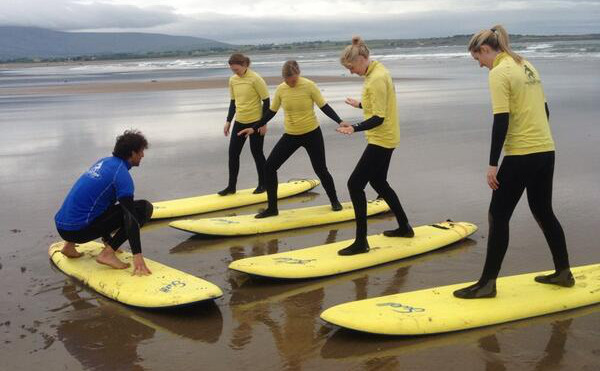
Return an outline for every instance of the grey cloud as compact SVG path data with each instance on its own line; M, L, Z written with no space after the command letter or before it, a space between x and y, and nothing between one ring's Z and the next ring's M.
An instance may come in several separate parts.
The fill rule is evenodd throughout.
M0 25L5 24L45 27L61 30L99 30L153 32L181 35L204 37L232 43L248 44L313 40L346 40L353 34L359 34L366 38L410 38L446 36L456 34L470 34L480 29L487 28L497 23L503 23L511 33L547 34L576 33L600 33L600 1L566 0L515 2L539 6L524 10L507 9L491 11L487 6L487 2L471 0L460 2L460 8L450 10L441 10L393 15L370 15L352 16L336 14L323 14L319 18L301 17L246 17L217 14L192 14L184 16L176 14L173 8L165 7L142 8L133 6L94 3L87 5L68 0L22 0L17 3L27 5L18 7L7 6L5 0L0 5ZM386 4L405 0L364 0L370 2L374 11L385 13ZM446 9L452 1L446 1Z
M236 43L262 43L313 40L346 40L353 34L359 34L366 38L403 38L436 37L458 34L471 34L481 29L488 28L498 23L505 25L510 33L533 34L600 33L600 8L581 6L568 12L553 11L552 9L539 9L534 12L512 11L497 11L492 13L483 11L455 12L430 12L417 15L411 14L403 15L347 17L340 19L332 15L331 19L319 20L298 18L294 19L268 18L259 19L223 16L214 14L202 16L196 19L187 19L179 23L157 28L164 32L206 37L222 41Z
M95 28L146 28L160 26L178 21L180 17L174 13L174 9L167 7L156 7L142 8L130 5L122 5L103 3L86 3L70 0L25 0L0 2L0 25L26 26L47 28L66 31L71 30Z

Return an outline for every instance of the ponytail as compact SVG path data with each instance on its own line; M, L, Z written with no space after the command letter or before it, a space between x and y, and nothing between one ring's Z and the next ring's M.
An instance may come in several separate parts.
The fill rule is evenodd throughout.
M363 39L359 36L353 36L352 40L352 44L347 46L342 53L340 60L341 64L347 68L350 68L350 64L355 61L358 56L362 56L365 58L369 58L370 52Z
M234 64L239 65L246 67L249 67L251 62L250 63L250 58L240 53L235 53L230 56L230 57L228 61L229 66Z
M506 53L512 57L514 61L520 64L523 60L523 58L511 49L509 43L509 36L505 28L501 25L497 25L488 30L482 30L475 34L474 34L469 43L468 51L473 52L479 52L482 45L487 45L496 51L501 51Z
M287 78L301 74L300 73L300 69L298 63L294 60L289 60L284 63L284 64L282 68L282 74L283 78Z

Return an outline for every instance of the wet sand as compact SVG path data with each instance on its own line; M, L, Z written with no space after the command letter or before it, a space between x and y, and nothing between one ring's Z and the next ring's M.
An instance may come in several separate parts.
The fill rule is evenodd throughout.
M228 79L224 78L207 78L192 80L188 79L184 80L157 80L126 82L96 83L72 83L66 80L64 83L47 86L42 86L22 88L6 88L0 89L0 93L4 95L37 95L60 94L84 94L142 92L159 91L173 91L207 89L217 89L228 85ZM359 77L325 76L305 76L318 83L344 83L342 82L356 83L361 81ZM265 78L266 83L270 85L275 85L282 82L282 77L269 76Z
M128 127L140 128L152 143L140 168L131 170L136 183L136 197L155 201L214 192L224 187L227 140L221 132L229 97L223 79L215 79L211 88L142 89L143 83L130 90L93 94L106 86L90 86L91 91L65 94L59 91L6 96L0 99L0 121L4 133L0 138L0 247L0 279L5 288L0 294L0 354L5 370L152 369L287 369L291 370L466 369L570 369L593 370L600 364L600 306L592 307L480 329L425 337L380 337L345 331L322 322L318 316L324 309L343 302L477 279L482 268L487 240L487 208L491 194L484 181L490 136L490 111L486 72L468 60L389 65L396 78L402 139L392 161L389 177L414 226L449 219L474 222L481 228L472 238L433 253L335 277L296 282L257 279L226 269L232 260L353 238L354 224L348 223L250 237L226 239L200 239L155 221L143 229L143 255L213 282L223 288L224 296L213 304L174 311L146 311L123 306L93 292L55 269L47 258L47 246L59 239L51 220L75 178L98 158L110 154L115 136ZM596 62L533 60L543 77L557 149L554 208L566 232L572 266L600 262L599 236L600 182L600 130L598 124L600 88ZM502 268L502 276L552 268L552 261L542 234L529 211L524 196L511 222L511 244ZM343 136L334 132L334 125L319 113L326 142L328 163L341 199L349 200L345 183L365 145L361 135ZM318 84L331 105L347 120L359 121L361 112L343 104L345 96L360 97L360 82L322 81ZM305 152L299 151L279 171L280 180L314 176ZM320 186L312 192L282 202L281 208L318 205L328 202ZM254 186L257 179L248 147L244 149L238 185L241 189ZM268 154L282 132L282 113L273 120L264 143ZM369 232L374 234L395 226L392 215L370 219ZM264 204L208 215L229 215L257 212Z

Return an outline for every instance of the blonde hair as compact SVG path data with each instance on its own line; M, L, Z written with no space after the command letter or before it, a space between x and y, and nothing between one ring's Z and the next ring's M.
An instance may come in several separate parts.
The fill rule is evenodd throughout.
M289 60L284 63L284 64L282 68L282 76L283 78L287 78L301 74L300 73L300 68L298 64L295 60Z
M509 45L509 36L505 28L501 25L494 25L491 29L478 31L480 32L474 34L469 43L468 50L470 52L479 52L482 46L483 45L487 45L496 51L501 51L506 53L512 57L516 63L522 63L523 58L512 50Z
M358 56L362 56L365 58L369 58L370 52L363 39L359 36L352 36L352 44L347 46L342 53L340 60L341 63L344 67L349 68L351 67L351 63L355 61Z

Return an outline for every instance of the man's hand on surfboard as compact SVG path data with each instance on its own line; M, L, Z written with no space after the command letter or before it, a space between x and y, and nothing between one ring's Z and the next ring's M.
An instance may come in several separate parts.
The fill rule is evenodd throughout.
M497 167L495 166L491 166L488 168L487 177L487 182L489 186L492 190L497 190L499 187L499 183L497 179Z
M134 266L132 275L141 276L148 275L152 274L152 273L146 265L142 255L142 253L133 255L133 262Z

